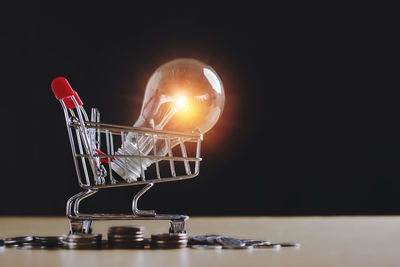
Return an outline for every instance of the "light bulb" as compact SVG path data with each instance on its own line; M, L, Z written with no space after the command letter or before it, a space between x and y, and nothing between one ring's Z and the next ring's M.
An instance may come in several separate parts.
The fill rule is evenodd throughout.
M140 116L133 126L136 127L187 133L204 133L211 129L216 123L222 112L225 100L224 88L220 79L214 70L208 65L195 59L181 58L166 63L159 67L152 75L147 84ZM122 178L129 182L136 181L141 174L141 169L145 170L155 161L150 159L124 158L116 157L111 164L113 170L119 174ZM116 153L118 155L148 155L154 146L153 140L149 137L143 136L136 139L135 134L130 132L127 135L123 145ZM168 152L165 142L160 142L156 146L157 155L166 155ZM176 142L170 145L173 147L179 143Z

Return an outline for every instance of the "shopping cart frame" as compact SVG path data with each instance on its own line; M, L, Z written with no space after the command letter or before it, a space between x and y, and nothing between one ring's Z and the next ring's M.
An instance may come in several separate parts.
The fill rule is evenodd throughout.
M99 110L92 107L90 120L76 91L72 89L65 78L59 77L52 82L52 89L63 110L79 185L84 190L68 199L66 207L66 214L70 221L70 233L90 233L92 229L92 221L97 220L170 220L170 232L178 233L185 232L185 221L190 217L186 215L166 214L158 214L153 210L139 210L138 205L138 199L157 183L177 181L194 178L199 174L201 158L200 154L201 142L203 138L202 134L192 134L168 131L101 123ZM140 191L135 194L132 203L132 214L83 213L79 212L80 202L93 195L102 189L135 185L145 185ZM141 161L145 159L153 160L156 171L156 178L149 178L145 176L146 171L141 167L141 172L136 181L127 181L118 177L111 167L112 161L117 157L123 158L125 162L135 158ZM154 145L150 153L146 155L140 153L140 146L136 155L116 153L115 139L119 138L124 152L123 144L129 133L135 137L137 144L140 137L152 141ZM166 154L157 153L156 142L164 142L167 150ZM195 156L189 158L186 143L194 143L195 149ZM160 162L169 162L169 175L163 175L160 166ZM177 174L175 166L177 162L183 162L184 168L184 173L180 175ZM180 156L174 155L171 143L178 143L180 148ZM105 139L107 154L101 151L102 139Z

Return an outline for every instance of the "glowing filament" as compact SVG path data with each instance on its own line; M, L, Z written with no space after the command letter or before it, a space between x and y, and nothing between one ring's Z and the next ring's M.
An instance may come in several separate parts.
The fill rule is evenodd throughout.
M186 97L182 95L179 95L175 97L175 106L179 112L180 111L187 110L188 108L188 102Z

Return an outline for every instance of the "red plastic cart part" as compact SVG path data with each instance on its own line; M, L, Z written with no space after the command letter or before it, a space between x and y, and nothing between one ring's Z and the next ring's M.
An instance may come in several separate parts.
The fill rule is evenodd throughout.
M75 105L71 97L67 97L63 99L64 103L68 109L75 108ZM73 95L79 106L82 106L83 104L83 103L80 98L76 91L74 91Z
M76 91L73 90L66 78L62 77L57 77L52 81L51 86L53 92L58 100L61 99L64 103L68 109L75 108L75 105L71 97L72 96L74 96L75 100L77 101L78 105L82 106L84 104L83 103L80 98Z
M99 160L103 163L107 163L112 162L114 158L102 158ZM97 149L95 149L95 152L99 154L100 155L105 155L105 153Z

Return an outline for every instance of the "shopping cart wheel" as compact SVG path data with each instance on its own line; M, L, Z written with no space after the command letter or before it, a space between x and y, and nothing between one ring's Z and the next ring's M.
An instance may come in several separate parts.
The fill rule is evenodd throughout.
M91 225L92 221L90 220L70 220L70 233L79 233L88 234L92 233L92 229Z
M185 226L185 219L183 220L172 220L170 221L171 227L170 225L169 232L172 233L186 233Z

